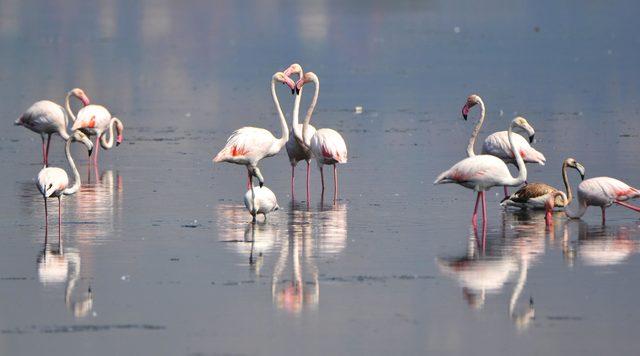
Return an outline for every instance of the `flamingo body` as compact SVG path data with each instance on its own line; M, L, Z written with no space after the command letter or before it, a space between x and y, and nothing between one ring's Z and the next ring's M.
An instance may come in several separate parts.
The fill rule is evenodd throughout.
M266 220L266 215L279 209L276 196L270 189L265 186L260 187L253 187L246 192L244 196L244 204L247 209L254 218L254 222L256 214L263 214ZM252 200L253 193L255 196Z
M296 137L294 128L292 129L288 140L285 146L291 165L294 166L301 160L309 161L312 157L311 151L302 146ZM313 136L316 132L316 128L311 125L309 125L307 130L305 134L304 142L309 142ZM303 124L296 124L297 132L302 132Z
M62 132L66 132L66 115L63 108L59 105L49 100L43 100L35 103L24 112L15 122L16 125L24 126L26 128L41 135L58 133Z
M310 148L319 166L325 165L333 165L337 163L347 163L347 150L345 141L337 131L327 128L323 128L318 130L317 130L310 140Z
M509 171L505 163L497 157L490 155L479 155L466 158L457 163L448 170L440 174L433 184L438 184L455 183L465 187L479 192L488 190L492 187L502 185L513 185L509 180L513 180Z
M46 167L40 171L37 177L36 183L40 192L45 198L52 197L60 197L69 184L69 178L65 170L57 167Z
M101 136L103 132L107 130L111 119L111 114L104 106L92 104L82 108L78 113L77 118L73 125L72 130L79 130L88 135L94 135Z
M609 207L614 203L640 197L640 190L636 189L621 181L610 177L598 177L585 180L578 185L578 196L579 204L587 206L592 206Z
M482 148L482 154L487 154L495 156L501 159L508 164L515 164L515 159L509 143L507 131L499 131L490 135L484 140ZM520 153L525 163L537 163L541 165L545 165L546 159L544 155L532 147L526 139L519 134L515 134L513 137L514 143L519 147Z
M243 127L233 132L227 141L224 147L214 158L213 162L225 162L243 165L250 165L255 166L264 158L276 155L280 150L279 140L270 132L265 129L253 127Z

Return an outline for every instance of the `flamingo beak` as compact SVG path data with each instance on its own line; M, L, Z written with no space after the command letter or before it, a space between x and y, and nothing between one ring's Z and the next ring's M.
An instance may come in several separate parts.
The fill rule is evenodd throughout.
M90 148L89 150L88 148L88 155L90 158L91 154L92 156L93 148Z
M530 135L529 138L529 143L533 143L535 134L534 135Z
M116 146L118 146L122 143L123 139L123 136L122 135L118 135L116 141Z
M467 120L470 107L469 109L469 106L466 104L465 104L462 109L462 115L465 121Z
M584 180L585 176L585 167L578 163L576 163L576 168L579 172L581 177L581 180Z

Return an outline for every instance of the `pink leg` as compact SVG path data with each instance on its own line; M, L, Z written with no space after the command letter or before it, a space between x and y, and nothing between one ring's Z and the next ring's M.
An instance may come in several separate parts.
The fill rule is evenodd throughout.
M248 178L247 185L247 189L251 189L252 182L251 179L251 174L252 173L248 172Z
M508 191L507 186L503 186L505 198L509 197L509 195Z
M482 196L482 203L483 217L482 222L483 220L483 230L486 226L487 219L486 208L486 197L485 192L481 192Z
M47 167L48 165L48 157L50 144L51 138L51 134L48 135L48 136L46 148L45 155L45 160Z
M322 191L323 193L325 188L324 181L323 170L323 166L320 166L321 180Z
M46 168L47 164L47 154L46 149L44 136L42 134L41 139L42 137L42 150L43 160L43 164Z
M607 209L603 206L601 207L602 217L602 224L604 225L606 220L606 216L605 209Z
M295 188L294 190L295 182L295 167L293 164L291 167L291 194L292 200L295 200Z
M615 203L627 208L628 208L634 211L639 212L640 212L640 207L635 206L631 204L626 203L619 201L615 201Z
M480 193L482 192L478 192L472 217L472 223L474 227L477 227L477 212L478 204L480 200Z
M47 198L44 198L45 212L45 229L48 229L48 211L47 202Z
M334 163L333 167L334 177L334 206L335 204L337 199L338 189L338 184L337 171L337 167Z
M58 232L59 242L60 244L61 232L61 200L60 196L58 196L59 210L58 227Z
M306 174L306 194L307 204L311 203L310 202L310 165L309 161L307 161Z
M100 145L99 142L100 137L98 135L96 138L94 150L95 150L93 162L94 162L94 165L97 165L98 163L98 158Z

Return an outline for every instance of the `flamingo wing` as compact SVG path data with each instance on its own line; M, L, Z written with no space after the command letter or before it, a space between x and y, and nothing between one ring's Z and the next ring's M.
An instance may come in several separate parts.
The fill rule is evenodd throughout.
M317 158L327 161L334 161L338 163L347 163L347 149L345 141L337 131L330 129L319 129L313 137L312 136L311 143L312 151Z
M58 131L59 128L66 129L66 116L64 110L59 105L47 100L43 100L35 103L26 110L15 122L16 125L20 125L40 133L52 133Z
M93 131L104 131L107 129L111 116L110 112L104 107L100 105L89 105L82 108L78 113L77 118L72 127L72 130L83 129Z
M502 185L503 180L512 177L505 163L497 157L490 155L477 155L479 156L468 157L457 163L448 170L440 174L433 184L458 183L470 188L484 190L497 185Z
M227 162L245 164L251 162L257 163L261 159L269 155L272 146L276 139L269 131L261 128L249 127L243 127L233 132L227 140L225 147L214 157L214 162Z
M495 156L509 162L514 162L514 156L508 138L508 131L499 131L488 136L483 143L482 154L487 154ZM518 134L513 135L514 142L519 149L524 161L528 163L537 163L543 165L546 163L546 159L543 154L533 148L525 138Z
M635 198L640 197L640 191L619 180L609 177L596 177L582 181L578 187L579 197L584 200L590 203L590 205L605 206L609 205L616 201L623 201Z

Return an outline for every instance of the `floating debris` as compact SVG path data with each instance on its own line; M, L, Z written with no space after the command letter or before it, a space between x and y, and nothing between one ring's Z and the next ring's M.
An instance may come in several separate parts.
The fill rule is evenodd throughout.
M358 114L362 114L363 112L363 107L361 106L356 106L355 109L355 113Z

